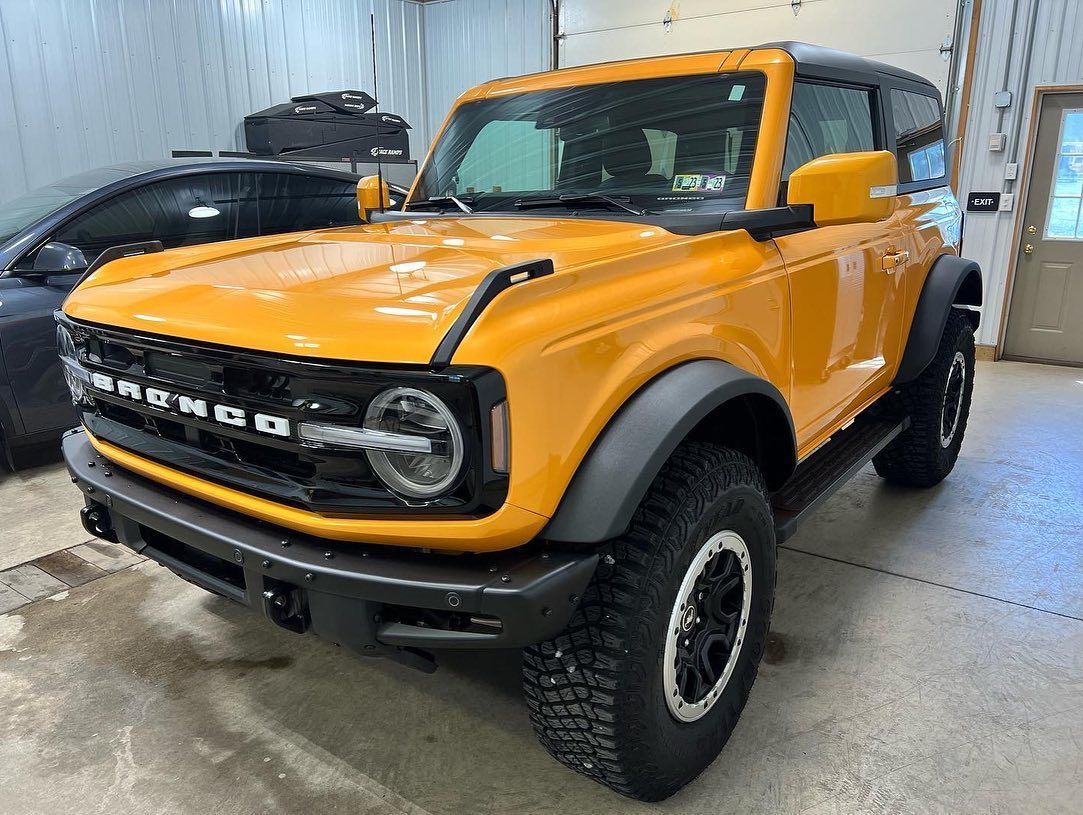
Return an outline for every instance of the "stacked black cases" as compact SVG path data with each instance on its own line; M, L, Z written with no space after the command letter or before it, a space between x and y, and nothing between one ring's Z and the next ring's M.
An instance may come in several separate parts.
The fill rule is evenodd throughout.
M293 97L290 103L275 106L245 117L245 134L248 153L265 155L336 159L349 158L389 161L406 161L410 159L409 124L396 114L373 112L377 102L368 94L361 91L341 91Z

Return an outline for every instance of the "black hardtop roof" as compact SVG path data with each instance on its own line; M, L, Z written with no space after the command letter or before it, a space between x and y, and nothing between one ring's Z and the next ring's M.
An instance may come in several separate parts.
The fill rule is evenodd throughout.
M924 77L897 67L841 50L795 41L778 41L756 46L753 50L776 48L789 54L797 65L797 74L811 78L860 80L862 76L869 79L884 77L922 85L939 97L939 92L934 84Z

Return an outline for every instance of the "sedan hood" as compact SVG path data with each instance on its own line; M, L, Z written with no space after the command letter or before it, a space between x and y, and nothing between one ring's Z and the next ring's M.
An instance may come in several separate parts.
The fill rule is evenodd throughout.
M120 260L102 268L68 298L63 309L71 318L135 331L285 355L425 365L485 275L496 268L542 258L552 258L557 271L672 241L678 237L654 226L619 221L517 217L474 218L424 218L178 249L158 254Z

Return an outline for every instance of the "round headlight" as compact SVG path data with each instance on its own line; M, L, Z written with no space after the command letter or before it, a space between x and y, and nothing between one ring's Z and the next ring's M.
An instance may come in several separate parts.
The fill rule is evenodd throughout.
M58 325L56 333L57 349L59 356L64 358L75 359L77 358L75 343L69 331L63 325Z
M367 410L364 422L365 429L427 438L431 443L431 452L424 453L366 450L366 456L374 471L392 489L414 498L433 498L447 491L455 482L461 471L465 455L461 430L450 410L439 398L429 392L415 388L399 387L382 392L373 399Z
M63 369L65 380L71 395L73 403L78 405L89 400L88 399L84 384L67 365L63 365Z

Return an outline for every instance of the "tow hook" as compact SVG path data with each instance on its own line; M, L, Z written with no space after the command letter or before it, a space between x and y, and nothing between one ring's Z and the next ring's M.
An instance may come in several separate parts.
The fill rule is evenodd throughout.
M118 542L117 534L113 528L108 510L100 504L92 504L82 508L79 513L83 527L90 534L98 538L114 543Z
M276 624L295 633L303 633L308 630L309 624L307 610L304 605L301 594L296 588L283 583L270 584L262 594L266 615Z

